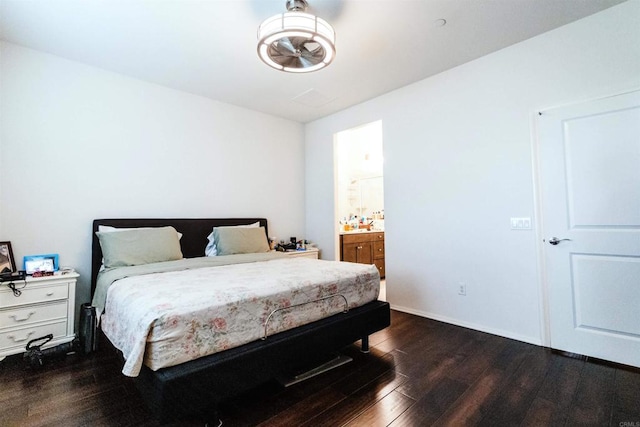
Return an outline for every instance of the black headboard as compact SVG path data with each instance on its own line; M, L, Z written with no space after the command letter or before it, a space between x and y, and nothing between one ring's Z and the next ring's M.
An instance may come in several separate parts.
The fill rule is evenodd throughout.
M92 261L91 294L94 292L98 273L102 263L102 252L96 233L99 225L121 228L152 227L172 226L183 235L180 241L183 255L186 258L200 257L205 255L204 251L208 242L207 237L215 226L223 226L246 225L258 222L264 227L268 237L267 220L263 218L223 218L211 219L205 218L183 219L137 219L97 219L93 221L92 242Z

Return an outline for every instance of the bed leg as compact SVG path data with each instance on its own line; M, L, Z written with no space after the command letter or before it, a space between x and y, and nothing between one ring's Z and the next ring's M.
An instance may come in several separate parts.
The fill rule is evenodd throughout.
M364 353L369 353L370 349L369 348L369 337L370 336L366 335L361 338L361 352Z
M204 427L219 427L223 425L222 420L221 420L219 415L217 403L216 402L215 408L214 410L209 412L208 415L205 416L206 422L204 423Z
M210 419L203 425L206 427L221 427L222 425L223 424L221 419L216 416L212 418L214 419Z

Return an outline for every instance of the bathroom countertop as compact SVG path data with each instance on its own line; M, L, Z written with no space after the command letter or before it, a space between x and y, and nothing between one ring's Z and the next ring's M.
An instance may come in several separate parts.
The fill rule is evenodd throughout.
M360 229L356 229L354 230L346 231L342 231L339 233L340 235L351 234L374 233L377 233L384 232L384 230L377 230L379 229L371 230Z

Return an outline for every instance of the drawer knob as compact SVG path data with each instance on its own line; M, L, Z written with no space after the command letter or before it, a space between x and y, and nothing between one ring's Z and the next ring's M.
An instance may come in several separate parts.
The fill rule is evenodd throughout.
M357 249L360 250L364 248L362 246L358 246Z
M53 296L54 294L54 292L52 291L48 292L47 291L46 296Z
M382 252L382 249L380 248L377 250L380 252Z
M32 331L28 333L26 337L22 338L17 338L13 335L12 335L7 336L15 342L15 343L27 341L31 335L32 335L36 332L34 331Z
M25 316L27 317L17 318L19 317L15 314L10 315L9 317L12 317L16 322L20 322L28 320L34 313L35 315L35 311L31 311Z

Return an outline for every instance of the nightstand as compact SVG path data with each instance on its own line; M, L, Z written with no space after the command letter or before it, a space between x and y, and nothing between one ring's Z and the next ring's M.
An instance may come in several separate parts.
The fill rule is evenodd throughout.
M18 281L14 282L16 288L20 293L19 297L8 287L6 282L0 283L0 361L9 355L23 353L27 344L30 340L52 334L53 338L45 347L50 347L72 341L75 337L74 331L75 297L76 282L79 275L74 272L61 275L48 276L35 278L30 276L24 281Z
M297 251L292 251L284 252L288 255L292 257L304 257L308 258L317 259L319 258L319 249L315 247L310 247L305 250Z

